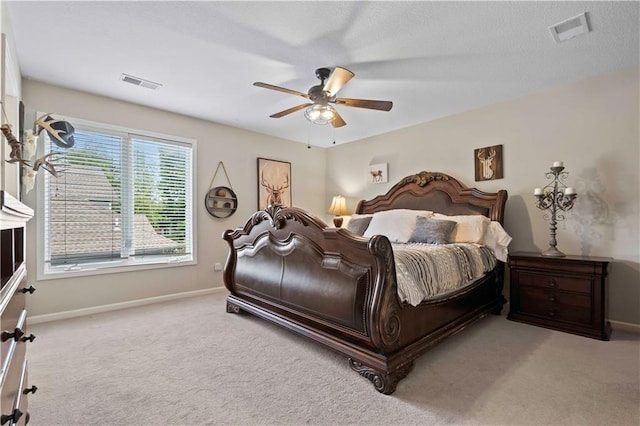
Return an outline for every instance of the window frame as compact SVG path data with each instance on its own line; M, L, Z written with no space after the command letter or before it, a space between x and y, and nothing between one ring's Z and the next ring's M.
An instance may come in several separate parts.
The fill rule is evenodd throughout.
M47 267L45 259L45 204L45 177L41 175L48 172L42 170L40 178L36 177L35 187L36 195L36 247L36 276L37 280L45 280L138 271L143 270L193 265L197 264L197 160L197 140L183 137L93 121L55 114L55 118L67 121L75 127L92 131L104 131L116 133L128 134L134 137L161 139L191 146L191 200L186 201L191 213L191 236L187 235L186 239L191 241L191 260L183 260L179 258L189 256L182 255L160 261L146 261L135 259L124 259L102 262L84 263L82 267L55 268L52 270ZM39 140L36 157L44 155L46 142ZM46 141L47 136L41 133L40 137ZM41 116L46 113L37 112L37 116Z

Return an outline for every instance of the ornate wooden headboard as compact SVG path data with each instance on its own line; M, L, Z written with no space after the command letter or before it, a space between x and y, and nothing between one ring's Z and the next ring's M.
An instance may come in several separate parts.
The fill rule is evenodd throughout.
M484 215L495 221L503 223L505 206L508 195L506 190L501 190L495 193L482 192L476 188L468 188L452 177L443 173L423 171L417 174L408 176L392 187L386 194L378 196L370 200L363 200L358 203L355 213L364 214L393 209L428 210L448 215L479 214Z

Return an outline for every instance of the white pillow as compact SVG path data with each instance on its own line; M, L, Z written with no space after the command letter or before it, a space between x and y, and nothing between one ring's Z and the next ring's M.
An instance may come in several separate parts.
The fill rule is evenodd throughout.
M512 238L503 228L499 222L495 221L491 221L484 236L483 244L492 249L497 259L503 262L507 262L508 252L508 246L512 240Z
M482 244L484 236L491 220L484 215L457 215L449 216L437 213L434 213L433 217L435 218L456 221L457 225L451 234L450 239L452 243L475 243Z
M427 217L431 216L433 213L429 211L422 211L407 209L393 209L374 213L374 214L363 236L368 237L375 235L385 235L391 242L404 243L408 242L415 228L416 220L419 215Z

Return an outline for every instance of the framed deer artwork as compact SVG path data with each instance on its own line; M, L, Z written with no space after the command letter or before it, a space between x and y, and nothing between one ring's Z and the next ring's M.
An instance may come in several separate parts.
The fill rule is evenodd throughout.
M258 158L257 160L258 194L258 209L261 210L272 204L278 204L290 207L292 206L291 191L291 163L289 162Z
M475 181L479 181L499 179L503 179L502 145L496 145L487 147L475 149L474 152L475 176Z
M388 163L380 163L378 164L374 164L369 166L369 171L371 179L371 182L376 183L384 183L388 182Z

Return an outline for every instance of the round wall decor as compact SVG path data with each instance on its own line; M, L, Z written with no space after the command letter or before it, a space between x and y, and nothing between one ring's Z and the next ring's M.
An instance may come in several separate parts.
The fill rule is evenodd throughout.
M226 218L232 215L237 209L238 200L236 195L232 188L226 169L222 161L220 161L214 173L210 186L210 188L205 197L205 206L209 214L217 218ZM222 168L229 186L219 186L213 187L213 183L221 166Z
M205 200L205 206L209 214L217 218L225 218L230 216L237 210L237 198L235 193L231 188L224 186L216 186L218 187L211 188L206 195Z

